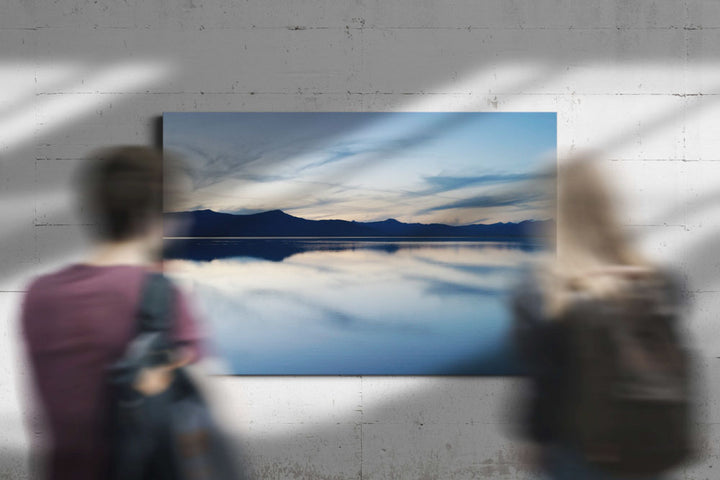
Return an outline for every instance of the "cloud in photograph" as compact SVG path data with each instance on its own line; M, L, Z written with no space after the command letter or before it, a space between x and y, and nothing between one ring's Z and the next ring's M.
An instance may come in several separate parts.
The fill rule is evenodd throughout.
M279 209L300 217L317 220L333 218L362 221L375 221L393 218L407 222L431 223L438 220L459 224L485 219L489 221L517 221L542 216L543 199L537 188L525 187L540 181L547 159L554 157L556 130L554 113L174 113L164 115L165 147L181 155L191 168L192 190L179 209L190 210L205 208L230 213ZM517 193L499 192L501 188L515 185ZM519 207L526 210L525 218Z
M518 182L524 182L537 181L547 177L548 173L532 172L522 172L524 173L504 174L491 174L476 176L451 176L441 175L424 178L429 188L414 193L418 195L426 195L447 192L472 186L491 185L497 185Z
M455 209L482 209L494 207L506 207L510 206L523 207L534 202L538 202L547 200L547 196L544 192L534 191L516 191L512 192L506 192L498 194L482 195L466 198L452 202L438 205L418 212L420 214L436 211Z

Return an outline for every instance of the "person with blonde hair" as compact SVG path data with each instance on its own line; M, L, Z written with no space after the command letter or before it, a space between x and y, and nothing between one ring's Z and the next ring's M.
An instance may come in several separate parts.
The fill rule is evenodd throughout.
M555 252L530 269L514 292L512 304L516 322L516 340L531 380L523 421L526 434L539 445L541 468L553 479L654 478L683 461L690 452L688 357L675 326L680 311L682 290L675 276L649 262L633 247L616 217L613 198L592 156L585 156L564 161L557 170L557 226L553 236Z

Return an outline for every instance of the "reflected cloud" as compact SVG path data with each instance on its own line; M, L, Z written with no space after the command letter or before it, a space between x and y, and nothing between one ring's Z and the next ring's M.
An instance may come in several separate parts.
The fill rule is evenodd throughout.
M475 286L466 284L446 281L424 277L411 277L428 284L424 290L424 292L430 295L435 295L443 297L447 295L460 295L483 296L497 296L505 294L505 290L498 288L492 288Z
M403 333L428 334L430 329L411 324L400 324L369 319L343 310L315 302L312 298L290 293L284 290L268 289L250 289L243 295L252 296L264 296L295 303L311 309L317 313L317 321L323 321L331 326L350 331L369 331L377 333Z
M446 252L447 247L454 245L458 248L480 249L517 250L531 253L539 248L537 242L532 240L511 242L502 245L492 241L485 242L457 240L453 242L443 241L412 240L404 239L394 241L388 238L377 239L337 240L294 239L290 238L248 239L165 239L165 258L172 260L210 261L214 260L246 257L277 262L282 262L300 254L312 252L334 252L364 250L394 254L404 250L425 251L437 250Z
M472 275L481 276L512 273L517 271L517 266L503 265L484 265L468 264L448 263L427 258L419 258L418 260L426 263L432 265L440 266L451 269L472 274Z
M475 366L485 374L489 365L501 365L506 352L499 348L509 329L505 300L513 268L537 254L539 250L525 251L509 242L393 242L380 243L328 240L296 241L315 245L282 262L248 258L232 258L207 261L169 260L167 266L181 278L192 282L200 304L210 317L214 340L234 374L433 374L448 365L465 364L464 359L480 356L488 360Z

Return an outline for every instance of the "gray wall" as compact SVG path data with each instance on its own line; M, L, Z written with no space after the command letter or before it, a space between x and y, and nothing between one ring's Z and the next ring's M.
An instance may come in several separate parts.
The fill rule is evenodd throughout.
M706 449L696 463L678 472L678 479L717 478L720 437L719 375L720 237L720 107L720 3L712 1L472 0L426 1L96 0L4 0L0 6L0 227L0 307L5 319L0 328L0 478L27 477L27 412L26 373L17 339L16 312L29 277L77 258L86 246L72 200L71 180L74 169L90 149L111 143L152 143L154 119L164 111L557 111L559 155L585 147L601 150L619 192L626 202L622 220L649 255L680 270L688 279L688 294L695 305L686 325L699 350L704 392L699 408ZM236 434L254 471L268 479L410 479L531 478L529 450L513 439L508 406L519 383L503 378L341 378L215 378L210 385L229 428Z

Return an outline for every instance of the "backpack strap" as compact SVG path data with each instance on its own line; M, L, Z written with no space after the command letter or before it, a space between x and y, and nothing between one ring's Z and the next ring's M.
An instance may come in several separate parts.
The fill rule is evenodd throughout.
M170 338L170 332L172 323L175 292L169 279L161 273L152 272L146 275L143 284L139 306L136 315L136 336L130 346L131 355L135 358L143 358L146 365L156 365L168 363L172 357L173 344Z
M172 356L172 344L169 333L172 314L171 307L173 303L174 291L170 282L162 273L149 273L144 278L138 307L136 311L136 332L134 337L127 346L123 355L108 368L108 381L116 390L118 399L126 403L136 403L141 398L132 386L138 371L145 367L155 366L170 363Z
M174 291L170 282L164 274L152 272L146 275L136 316L137 320L137 333L164 332L168 334L171 326L172 308L174 301Z

